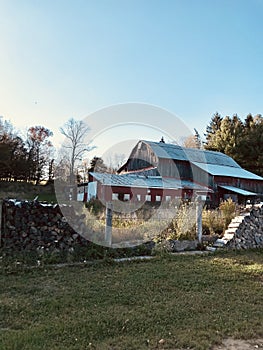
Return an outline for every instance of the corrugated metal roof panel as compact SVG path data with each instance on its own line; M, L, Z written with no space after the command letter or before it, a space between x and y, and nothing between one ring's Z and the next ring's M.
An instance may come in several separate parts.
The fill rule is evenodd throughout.
M146 176L130 174L119 175L115 174L101 173L91 172L91 174L95 180L99 181L105 185L111 186L134 187L150 188L169 189L184 189L184 188L203 191L210 192L212 191L204 186L194 183L190 181L168 178L163 178L160 176Z
M213 164L207 164L195 162L191 162L196 166L212 175L217 176L222 176L239 178L243 178L255 180L263 180L263 178L246 170L241 168L242 167L235 167L225 166Z
M226 186L220 185L219 187L223 188L227 190L229 190L238 194L240 194L246 196L254 196L258 194L245 190L232 186Z
M142 141L149 145L157 156L160 158L165 158L179 160L194 162L203 163L222 165L232 167L240 168L240 166L230 157L224 154L219 152L188 148L182 147L178 145L172 144L168 144L160 142Z

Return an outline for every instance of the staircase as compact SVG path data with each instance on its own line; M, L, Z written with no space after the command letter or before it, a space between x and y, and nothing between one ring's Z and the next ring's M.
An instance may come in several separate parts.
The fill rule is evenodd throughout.
M263 203L251 207L250 212L245 212L234 218L226 229L222 238L218 239L214 242L213 247L208 250L214 251L219 248L247 249L254 248L263 248Z

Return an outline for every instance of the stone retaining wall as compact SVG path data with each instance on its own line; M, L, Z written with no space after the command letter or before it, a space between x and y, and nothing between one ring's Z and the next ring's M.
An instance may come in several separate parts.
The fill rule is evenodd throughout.
M263 205L262 203L259 205L251 208L250 212L246 212L233 219L225 232L223 238L219 239L214 243L214 247L218 248L223 247L227 247L235 249L244 249L259 248L263 248Z
M58 205L48 205L37 202L33 202L10 200L4 200L2 203L2 213L0 243L0 247L7 251L34 251L39 250L52 252L53 251L70 251L76 247L89 245L91 243L76 232L81 232L82 218L75 213L73 207L69 206L63 208L63 214L67 210L71 218L75 219L70 221L75 223L73 226L75 230L68 224ZM214 249L224 247L236 249L263 248L263 205L252 208L249 213L244 213L232 220L222 239L217 239L214 244ZM173 250L178 251L185 250L181 245L185 242L181 242L179 247L172 241L172 246ZM196 241L193 242L196 249Z
M33 202L10 200L4 200L2 204L1 247L8 251L23 251L21 250L32 251L40 250L47 251L54 251L69 250L77 246L85 246L90 243L69 226L58 205L48 205L37 202ZM81 222L81 218L75 214L73 208L68 205L67 209L63 208L63 213L66 210L71 211L70 215L75 218L76 223Z

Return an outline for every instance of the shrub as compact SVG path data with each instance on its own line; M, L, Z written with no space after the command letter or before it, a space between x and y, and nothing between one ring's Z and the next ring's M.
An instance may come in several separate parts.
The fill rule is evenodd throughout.
M161 237L166 239L179 240L190 240L195 239L196 233L195 226L196 228L196 207L195 203L181 203L177 209L176 215L171 221L167 229L166 229L161 233Z
M233 218L235 217L236 213L236 204L231 200L233 199L229 198L228 199L222 202L219 207L220 212L223 214L224 220L224 229L226 229L230 223Z
M224 219L221 212L217 209L213 210L209 210L205 208L204 208L202 213L203 233L204 234L208 234L212 235L219 234L219 235L223 233L225 224Z
M101 202L101 201L95 198L92 198L91 200L85 203L85 207L92 213L96 216L100 214L105 211L105 207L104 206Z

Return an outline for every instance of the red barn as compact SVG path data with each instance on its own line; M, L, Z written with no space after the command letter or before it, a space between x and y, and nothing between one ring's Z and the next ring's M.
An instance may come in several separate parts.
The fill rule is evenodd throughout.
M186 148L173 144L167 144L163 142L139 141L132 151L126 163L119 169L118 174L95 173L90 173L91 179L86 189L89 198L95 196L105 201L119 200L151 202L169 201L175 198L191 199L196 195L205 195L208 202L215 206L219 204L220 200L225 199L230 196L236 201L242 202L248 199L254 199L263 195L263 178L246 170L241 168L232 158L219 152L210 151Z

